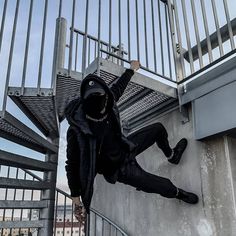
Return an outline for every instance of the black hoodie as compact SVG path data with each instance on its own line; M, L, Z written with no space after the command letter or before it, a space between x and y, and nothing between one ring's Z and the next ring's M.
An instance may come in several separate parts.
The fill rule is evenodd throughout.
M65 114L70 126L67 132L67 154L66 169L69 188L70 188L72 197L81 196L87 212L89 212L89 208L93 193L93 187L94 179L97 173L96 171L97 149L97 140L91 129L85 113L83 110L83 100L81 97L70 102L66 108ZM135 145L129 141L126 137L124 137L121 131L119 112L116 103L122 95L129 81L134 73L133 70L127 69L120 78L118 78L109 88L101 78L95 75L89 75L81 82L81 95L84 95L84 84L92 78L101 84L104 88L109 97L108 102L108 107L110 110L110 118L115 126L116 127L115 132L116 137L120 139L127 152L132 151L135 147ZM116 183L117 177L115 174L105 179L111 183Z

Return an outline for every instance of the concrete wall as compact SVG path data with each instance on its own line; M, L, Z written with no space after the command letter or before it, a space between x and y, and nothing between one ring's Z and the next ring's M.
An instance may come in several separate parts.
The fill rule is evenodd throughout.
M102 176L98 175L95 184L95 190L92 203L92 207L96 209L119 225L125 231L132 236L191 236L214 236L212 235L227 236L236 235L236 222L234 192L233 184L236 179L236 140L226 137L222 137L212 138L202 142L194 140L192 121L183 125L181 122L182 118L178 110L176 110L157 120L164 124L169 133L170 144L173 146L183 137L187 137L189 144L178 166L172 165L168 163L163 155L156 145L154 145L138 156L137 160L144 169L154 174L170 178L174 184L179 187L198 194L200 198L200 202L196 205L190 205L175 199L167 199L155 194L149 194L141 191L137 191L130 186L118 183L114 185L107 183Z

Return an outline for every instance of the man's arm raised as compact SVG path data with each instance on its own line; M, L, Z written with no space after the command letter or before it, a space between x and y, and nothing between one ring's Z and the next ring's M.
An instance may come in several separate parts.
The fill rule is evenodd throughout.
M122 95L130 80L134 73L135 72L140 68L140 62L138 61L133 60L130 64L130 69L126 69L126 71L122 74L120 78L115 81L111 86L111 90L114 96L116 103Z

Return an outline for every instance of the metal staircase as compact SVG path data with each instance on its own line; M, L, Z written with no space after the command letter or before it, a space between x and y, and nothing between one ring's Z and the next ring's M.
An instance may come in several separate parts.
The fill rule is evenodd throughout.
M205 49L212 43L215 47L222 47L222 43L219 39L220 33L228 30L228 36L223 38L223 43L230 39L232 47L231 53L219 56L226 58L235 51L232 38L235 33L235 20L227 18L227 24L221 27L217 26L217 33L206 34L207 38L201 41L197 36L197 45L191 47L192 37L187 26L187 22L184 0L181 3L184 22L179 22L178 13L180 7L176 0L122 1L118 0L117 4L110 0L106 8L102 0L96 1L93 6L89 0L84 1L83 9L78 9L78 1L52 0L46 0L36 3L32 0L27 4L20 0L12 1L5 0L0 3L1 16L0 43L0 60L2 55L9 60L0 65L1 76L5 76L5 90L1 92L3 104L0 108L0 137L45 155L44 161L35 159L29 150L29 156L17 155L14 150L0 150L0 235L10 234L18 235L22 232L26 235L33 235L46 236L57 235L58 228L63 236L70 227L69 234L74 236L83 234L85 229L86 235L99 233L103 235L128 235L115 224L92 208L92 214L88 217L86 226L80 224L73 218L73 206L69 195L56 187L60 129L60 124L64 119L64 110L68 103L80 95L80 85L83 78L90 73L98 74L109 85L119 77L129 65L131 59L138 59L142 65L141 69L135 74L118 103L124 133L128 134L154 121L160 116L179 107L179 99L184 91L184 83L195 75L210 67L219 61L213 61L210 55L209 64L203 65L202 56L211 51ZM9 112L8 107L10 98L39 131L37 132L28 127L20 117L15 117L13 112ZM37 63L31 59L35 57L33 47L30 47L31 33L36 33L36 28L39 36L35 45L39 45L39 59ZM19 41L21 48L20 52L14 49L20 39L17 30L19 26L25 29L25 38L23 42ZM31 20L38 17L32 13L37 6L43 18L37 25ZM184 41L180 31L180 23L185 29L185 35L190 37ZM58 209L62 206L64 210L62 220L58 219ZM76 25L81 17L79 13L83 14L84 26ZM22 62L22 70L19 74L16 58ZM93 18L89 19L89 14L92 7L96 10ZM192 27L198 33L196 20L194 16ZM66 209L70 206L70 221L66 216ZM23 12L27 12L26 23L21 19ZM11 38L7 37L10 31L4 27L6 23L10 26ZM55 38L49 37L54 26L55 28ZM27 70L37 64L37 72ZM196 11L193 0L191 1L192 13ZM228 13L227 4L223 0L226 13ZM9 23L9 14L15 19ZM201 0L202 8L204 13L204 0ZM107 37L103 38L101 34L105 32ZM54 14L57 7L58 15ZM139 25L142 17L142 27ZM199 60L200 66L195 65ZM89 30L92 24L94 28ZM103 26L107 26L104 32ZM186 51L184 44L188 46Z

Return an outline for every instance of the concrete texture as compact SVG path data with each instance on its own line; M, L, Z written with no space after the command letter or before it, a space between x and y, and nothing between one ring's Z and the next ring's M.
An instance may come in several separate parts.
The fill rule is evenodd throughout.
M167 199L155 194L149 194L141 191L137 191L132 187L118 183L114 185L107 183L102 176L98 175L95 182L92 206L94 208L112 220L131 236L211 236L231 236L236 235L236 221L234 191L234 183L236 180L236 140L228 137L218 137L210 139L206 141L195 141L193 132L192 121L183 125L181 122L182 118L178 110L176 110L157 120L165 125L169 133L169 141L173 147L183 137L187 137L189 144L178 166L172 165L168 163L164 156L155 144L138 156L137 160L144 169L154 174L170 178L175 185L188 191L191 191L199 195L201 201L196 205L190 205L175 199Z

